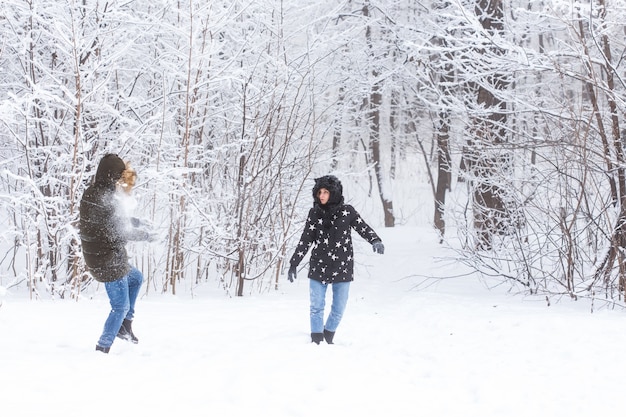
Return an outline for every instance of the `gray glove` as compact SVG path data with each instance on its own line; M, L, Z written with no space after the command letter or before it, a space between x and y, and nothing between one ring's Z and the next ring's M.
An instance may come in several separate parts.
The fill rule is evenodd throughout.
M288 279L291 283L292 282L297 278L297 268L295 265L291 265L288 271Z
M159 240L159 234L154 232L146 232L146 237L145 241L150 242L154 242L158 240Z
M379 240L376 241L372 243L373 251L376 253L380 254L384 254L384 247L383 243Z

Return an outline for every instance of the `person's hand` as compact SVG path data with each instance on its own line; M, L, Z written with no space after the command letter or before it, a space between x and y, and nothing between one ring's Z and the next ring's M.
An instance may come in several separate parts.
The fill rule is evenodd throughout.
M150 243L159 240L160 237L158 233L150 231L141 231L137 240L145 241Z
M292 282L296 279L297 272L297 268L295 265L291 265L288 271L288 279L291 283Z
M141 228L147 230L153 228L152 223L149 221L145 219L135 218L137 217L131 217L130 220L132 226L137 228Z
M372 243L373 251L376 253L380 254L384 254L384 247L383 243L379 240L376 241Z

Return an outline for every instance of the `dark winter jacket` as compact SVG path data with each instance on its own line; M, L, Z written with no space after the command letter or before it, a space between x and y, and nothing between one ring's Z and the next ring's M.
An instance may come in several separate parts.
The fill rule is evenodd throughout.
M85 192L81 200L80 211L80 232L83 256L88 269L97 281L104 282L114 281L123 277L129 272L130 267L125 246L129 240L145 240L149 237L147 232L130 226L129 219L125 218L121 209L115 197L117 181L120 179L125 168L125 164L117 155L107 154L99 163L94 182Z
M305 227L295 251L290 261L291 266L298 266L312 244L308 277L323 283L348 282L354 280L353 267L353 247L351 235L351 228L355 229L369 244L381 240L372 228L366 224L357 211L350 205L344 203L341 184L335 176L326 176L317 179L313 189L314 205L309 211ZM326 205L322 205L317 196L318 190L324 188L330 191L330 199Z

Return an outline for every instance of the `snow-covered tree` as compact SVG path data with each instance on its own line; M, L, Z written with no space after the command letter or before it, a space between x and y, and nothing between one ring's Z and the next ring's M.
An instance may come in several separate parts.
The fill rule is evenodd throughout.
M77 217L81 194L91 180L100 157L115 151L138 170L137 209L163 237L159 244L131 248L148 280L148 291L189 292L202 283L214 282L234 295L277 288L309 199L310 178L333 171L363 195L386 226L404 222L403 209L412 211L416 198L395 192L400 182L432 187L432 221L443 239L461 239L465 261L484 273L500 275L530 291L620 299L626 288L626 261L623 255L626 183L622 125L624 113L623 36L624 7L606 0L519 2L480 0L414 2L406 0L306 0L101 2L96 0L6 0L0 4L0 216L5 227L0 232L0 285L28 288L32 295L77 296L92 287L82 262Z

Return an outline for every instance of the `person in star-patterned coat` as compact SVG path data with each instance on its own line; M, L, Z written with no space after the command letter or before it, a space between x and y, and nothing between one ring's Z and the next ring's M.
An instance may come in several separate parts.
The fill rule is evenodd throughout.
M312 246L308 276L310 280L311 320L311 341L318 344L323 340L332 345L335 332L343 315L347 302L350 282L354 281L354 257L351 233L351 229L356 230L362 238L372 244L375 252L383 254L384 247L380 238L351 205L344 203L341 182L334 176L328 175L315 179L313 190L314 205L309 212L303 233L291 259L288 279L292 282L296 277L297 267ZM331 311L325 324L323 324L325 299L325 295L328 285L332 285L333 295Z

